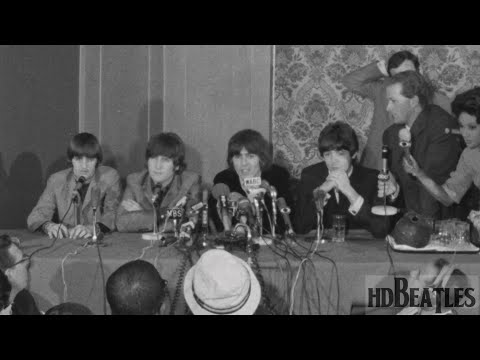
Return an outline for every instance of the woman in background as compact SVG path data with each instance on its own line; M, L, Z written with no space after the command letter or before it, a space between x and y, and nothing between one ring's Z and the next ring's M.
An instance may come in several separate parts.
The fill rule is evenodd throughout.
M452 104L452 111L458 120L460 127L460 131L467 147L463 150L455 171L451 173L450 178L442 185L437 184L420 168L415 160L410 156L410 163L404 159L403 164L405 171L417 177L417 178L432 196L446 206L449 206L455 203L459 204L463 197L473 183L478 188L480 188L480 87L476 87L458 95L456 97ZM469 217L475 226L476 230L472 233L474 243L478 241L478 232L480 229L480 212L472 210Z

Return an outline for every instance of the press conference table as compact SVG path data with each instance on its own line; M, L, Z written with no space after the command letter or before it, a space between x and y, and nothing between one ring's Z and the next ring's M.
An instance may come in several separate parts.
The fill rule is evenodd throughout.
M315 255L311 257L311 261L305 262L294 289L294 314L350 314L352 304L360 303L364 304L367 300L367 285L374 279L380 279L388 274L391 266L387 253L385 241L375 239L365 230L350 231L345 242L320 244L317 249L318 253L335 261L338 271L338 286L334 267L330 261ZM86 240L58 239L53 247L44 250L34 255L30 269L31 276L30 289L41 311L45 311L50 307L65 301L72 301L86 305L96 314L103 314L103 302L102 275L96 246L84 246ZM167 280L170 298L173 298L179 276L183 255L175 246L161 247L156 243L148 249L152 242L141 239L141 234L114 233L104 237L104 246L100 247L106 280L111 273L127 261L141 258L154 264L163 278ZM301 261L288 254L289 264L280 255L280 247L261 246L257 256L262 275L265 281L266 292L274 309L281 314L288 313L291 295L289 291ZM435 254L401 253L390 250L396 272L407 272L439 257L452 261L452 254ZM480 254L455 254L454 263L469 276L478 303L480 264ZM29 254L36 249L52 244L52 240L39 233L30 233L26 230L2 230L1 233L7 233L20 238L24 252ZM305 255L305 247L310 248L311 242L300 240L290 246L295 250ZM184 314L186 308L182 288L174 314ZM459 314L480 314L479 306L469 309L460 309ZM243 251L234 249L233 253L246 260L247 254ZM201 252L192 251L192 261L196 262ZM110 310L107 303L107 314ZM187 262L187 271L190 266Z

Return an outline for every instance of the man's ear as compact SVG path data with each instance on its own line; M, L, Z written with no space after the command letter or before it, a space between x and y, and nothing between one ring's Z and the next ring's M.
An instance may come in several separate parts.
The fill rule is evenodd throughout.
M414 97L409 100L412 108L414 108L420 105L418 96L416 94Z
M352 160L357 160L358 156L358 152L356 152L351 156Z

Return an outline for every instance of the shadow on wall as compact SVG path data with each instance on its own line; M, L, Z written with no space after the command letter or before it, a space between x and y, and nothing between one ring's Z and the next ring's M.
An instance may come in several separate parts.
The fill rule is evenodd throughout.
M163 101L160 99L153 99L148 103L143 104L139 113L137 125L137 137L130 149L128 163L126 167L128 172L125 176L131 173L140 171L146 168L146 164L145 155L146 147L150 137L163 131ZM150 111L150 125L149 123L148 114Z
M102 165L111 167L112 168L118 171L123 168L124 168L125 164L125 159L123 156L119 155L115 156L109 145L101 145L102 147L103 154L103 158ZM125 189L126 179L126 177L122 176L120 178L121 187L122 191Z
M19 155L11 165L9 174L7 177L0 158L1 185L0 196L2 205L0 211L0 228L6 229L21 228L26 228L26 220L30 212L36 203L43 190L43 185L42 168L40 160L35 154L28 152L24 152Z

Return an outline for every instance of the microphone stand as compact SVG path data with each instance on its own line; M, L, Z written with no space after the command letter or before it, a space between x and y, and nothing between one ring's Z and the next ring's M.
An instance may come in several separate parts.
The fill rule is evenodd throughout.
M275 239L276 235L275 229L276 231L277 211L276 204L277 194L276 190L272 185L270 188L270 194L272 201L272 218L271 231L273 239ZM267 209L265 205L264 203L265 209Z
M263 210L260 206L259 201L257 198L254 198L254 205L256 213L257 226L259 227L259 232L258 230L259 236L259 237L263 237Z
M318 211L317 209L317 229L316 234L317 238L317 242L322 243L326 242L323 239L322 241L323 231L323 209L319 209Z
M97 241L97 234L96 229L97 221L96 217L97 211L97 206L93 207L93 234L92 239L95 244Z
M78 212L79 196L79 192L78 194L77 190L73 196L72 201L74 205L74 226L75 228L78 224Z

